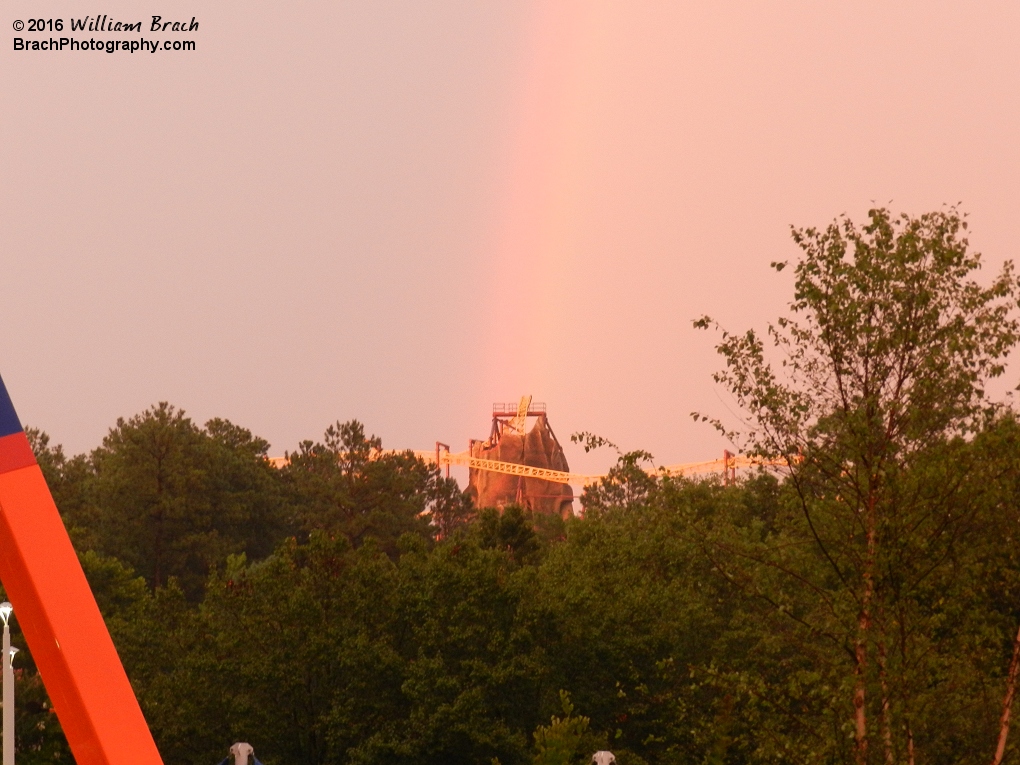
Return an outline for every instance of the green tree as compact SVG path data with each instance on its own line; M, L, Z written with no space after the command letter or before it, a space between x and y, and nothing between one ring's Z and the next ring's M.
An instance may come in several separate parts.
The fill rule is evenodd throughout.
M523 765L529 758L529 736L540 720L538 709L546 674L542 646L547 626L542 614L524 607L534 586L534 567L518 565L506 549L483 549L470 534L430 549L423 539L405 536L399 565L400 597L397 602L401 651L406 663L402 692L408 706L406 718L383 735L369 739L351 755L354 762L390 762L430 764L488 762L497 757L504 765Z
M552 716L549 725L538 726L534 734L536 753L533 765L579 765L587 760L586 755L597 750L600 743L589 731L590 721L587 717L573 714L574 708L568 692L561 690L559 694L562 708L563 717Z
M415 457L412 452L384 452L380 438L366 435L362 423L351 421L328 426L322 442L303 441L295 453L288 454L288 463L282 472L288 487L294 525L305 534L318 530L342 534L356 547L371 536L391 556L397 556L397 540L406 532L430 538L437 532L451 532L469 514L469 503L453 479L442 479L438 469Z
M484 548L498 549L507 553L511 560L519 564L535 562L540 551L541 543L532 521L525 509L518 505L509 505L501 511L495 508L486 508L479 512L477 523L475 527L480 545Z
M876 208L862 227L843 217L823 230L799 229L792 234L803 255L797 264L791 314L768 328L781 366L775 366L757 333L723 334L718 348L727 365L714 379L726 386L747 414L751 429L739 435L713 422L752 453L788 459L792 507L780 535L765 545L729 549L730 573L803 629L802 641L832 645L829 659L843 668L830 678L852 723L855 762L909 760L924 742L917 740L918 689L936 683L952 688L951 678L939 677L932 641L925 639L950 610L933 606L934 583L944 599L961 574L953 557L973 528L988 487L971 479L975 466L970 441L996 411L985 397L986 381L1001 374L1020 331L1015 312L1019 286L1009 262L987 288L972 280L981 258L968 249L965 219L952 208L914 218ZM703 328L713 323L707 317L694 323Z
M739 589L717 572L715 562L705 553L706 537L716 524L732 522L755 527L770 515L775 485L768 481L749 487L651 477L626 459L611 476L585 494L598 500L586 506L586 517L568 521L566 543L553 547L539 569L535 608L547 610L554 621L553 637L547 644L552 684L567 689L591 719L591 727L624 762L699 762L717 741L716 729L725 709L733 675L749 669L744 658L757 635L743 630L744 613ZM642 490L640 499L633 493L633 470ZM740 736L749 737L748 726L738 727Z
M225 569L212 574L205 599L198 609L190 606L173 582L148 597L144 612L117 642L165 761L170 764L219 761L232 741L249 740L267 765L295 762L315 764L345 762L347 750L369 736L397 725L405 716L401 693L401 659L394 649L395 565L369 543L354 551L346 540L315 532L306 545L288 539L265 561L248 562L243 555L231 557Z
M268 443L222 419L211 420L204 429L197 427L185 413L164 402L128 420L120 419L89 459L90 474L85 480L85 507L66 514L68 526L89 528L84 538L103 554L115 556L141 574L155 588L176 576L189 597L197 600L210 570L229 554L245 552L259 558L268 554L287 531L278 472L267 461Z

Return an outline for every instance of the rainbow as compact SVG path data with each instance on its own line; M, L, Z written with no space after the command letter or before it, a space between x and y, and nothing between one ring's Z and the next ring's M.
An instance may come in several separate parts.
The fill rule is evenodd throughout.
M489 249L489 283L499 286L498 305L514 318L510 329L503 321L493 325L485 343L484 388L495 392L507 383L507 358L513 359L514 374L521 375L514 388L549 389L545 383L554 373L563 354L551 329L561 324L574 272L583 265L578 236L582 222L580 206L592 178L587 158L597 154L586 119L593 103L600 101L606 78L597 76L611 19L605 4L574 2L533 2L528 29L526 58L511 106L512 119L507 151L496 201L495 224Z

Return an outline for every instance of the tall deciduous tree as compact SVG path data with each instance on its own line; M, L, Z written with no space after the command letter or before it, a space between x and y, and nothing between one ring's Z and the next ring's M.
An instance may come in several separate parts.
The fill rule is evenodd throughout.
M867 765L879 750L884 761L915 760L914 702L929 645L919 638L931 616L929 584L945 580L954 546L972 527L983 486L973 480L970 438L984 426L995 408L985 396L985 382L1004 373L1004 360L1020 336L1015 310L1020 289L1009 261L988 287L973 280L981 257L968 249L965 218L952 208L913 217L875 208L861 227L844 216L824 229L795 229L792 236L803 253L795 269L795 292L790 314L768 328L774 356L757 333L723 334L718 349L727 365L714 379L726 387L749 416L745 432L733 433L717 420L712 422L752 453L787 459L801 519L786 532L789 546L810 546L814 553L798 560L776 547L759 559L787 577L786 587L812 606L788 608L791 617L845 649L857 764ZM715 324L707 317L694 322L700 328Z

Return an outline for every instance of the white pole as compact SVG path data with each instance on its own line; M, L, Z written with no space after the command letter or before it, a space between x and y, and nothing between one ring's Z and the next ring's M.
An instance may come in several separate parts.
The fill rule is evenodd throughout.
M14 681L9 620L13 609L10 603L6 602L0 604L0 616L3 620L2 689L2 744L3 748L2 765L14 765L15 746L14 735Z

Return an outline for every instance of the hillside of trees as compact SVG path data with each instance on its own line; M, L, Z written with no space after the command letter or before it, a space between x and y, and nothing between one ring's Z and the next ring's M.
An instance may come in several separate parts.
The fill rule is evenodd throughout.
M218 764L233 741L249 741L264 765L375 764L409 765L585 763L596 749L612 749L620 765L814 763L869 765L1018 762L1017 736L1008 735L1020 658L1020 418L1010 402L987 393L1020 338L1020 285L1009 263L996 275L979 274L981 259L968 248L965 217L950 208L912 218L874 209L862 225L842 217L823 229L795 229L794 295L788 311L764 333L727 331L705 316L694 325L716 331L722 367L715 380L741 411L739 419L696 413L747 453L786 461L786 468L748 473L729 483L649 474L650 454L624 453L606 480L584 491L582 517L568 519L472 507L456 484L409 454L374 456L381 443L356 421L331 425L319 440L300 443L281 470L269 465L267 442L227 420L196 423L165 402L117 423L93 452L71 457L36 429L30 438L166 764ZM73 761L27 652L18 655L18 760L23 765Z

